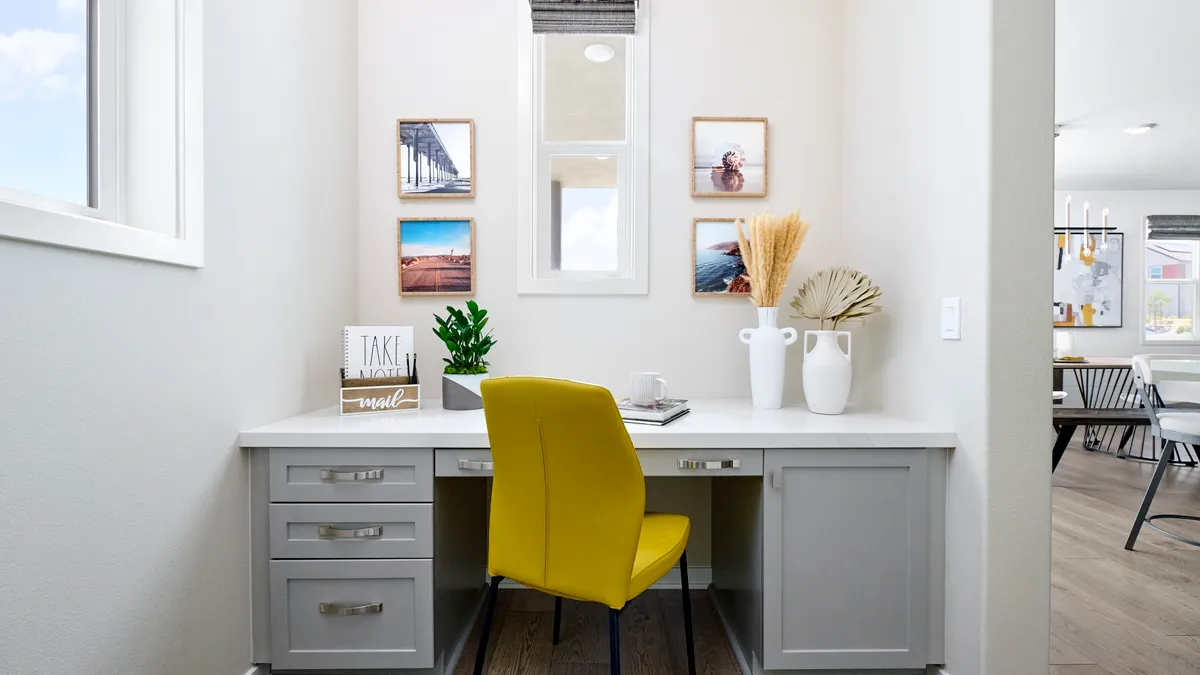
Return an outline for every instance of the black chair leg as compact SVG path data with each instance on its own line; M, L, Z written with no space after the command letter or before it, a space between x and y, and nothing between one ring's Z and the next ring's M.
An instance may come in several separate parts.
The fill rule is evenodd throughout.
M560 643L560 631L562 607L562 598L556 595L554 606L553 631L552 642L554 646Z
M474 667L474 675L482 675L483 671L489 637L492 627L499 583L503 580L503 576L493 576L488 590L484 608L484 621L478 644Z
M695 666L694 641L690 595L686 554L686 549L681 555L679 566L680 566L685 635L687 654L688 675L695 675L696 671Z
M619 624L619 619L621 610L609 608L609 626L610 648L610 671L611 675L620 675L621 670L620 659L619 633L620 629Z
M1166 468L1175 452L1176 445L1175 441L1169 441L1161 453L1159 461L1146 492L1141 506L1124 548L1132 551L1155 495Z

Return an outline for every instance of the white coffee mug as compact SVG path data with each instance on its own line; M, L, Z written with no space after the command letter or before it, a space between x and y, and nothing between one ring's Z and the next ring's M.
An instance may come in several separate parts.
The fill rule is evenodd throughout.
M653 372L632 373L630 389L630 399L632 403L640 405L651 405L667 398L667 382L661 377L661 373ZM656 392L661 388L661 393Z

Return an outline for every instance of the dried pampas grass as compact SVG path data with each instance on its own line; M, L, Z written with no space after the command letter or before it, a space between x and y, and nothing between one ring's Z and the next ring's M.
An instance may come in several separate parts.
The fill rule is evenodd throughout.
M784 217L773 217L769 213L757 214L751 217L747 233L743 231L743 222L739 219L736 223L740 253L746 268L751 287L750 300L758 307L777 307L784 291L792 264L802 244L810 226L799 218L799 210Z
M847 267L833 267L820 270L811 276L798 291L790 306L801 315L795 318L819 319L822 331L826 329L826 322L832 321L831 330L836 330L839 322L867 316L882 310L875 303L881 296L881 289L873 284L869 276Z

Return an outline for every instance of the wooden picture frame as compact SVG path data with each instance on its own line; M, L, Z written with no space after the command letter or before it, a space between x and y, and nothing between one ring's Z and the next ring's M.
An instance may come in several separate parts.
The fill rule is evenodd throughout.
M475 124L473 119L441 118L402 118L396 120L396 163L397 195L401 199L473 199L476 193L475 150ZM431 170L412 161L410 146L405 140L412 140L416 147L420 147L421 135L432 133L439 147L432 152L437 155L437 163L432 170L438 172L438 177L423 190L421 186L421 172ZM464 149L461 138L443 140L437 132L436 125L459 125L467 125L468 133L469 158L453 157ZM469 169L469 189L464 191L458 176L462 173L457 164L465 160Z
M769 152L768 119L764 117L693 117L691 124L690 156L691 197L740 198L764 198L768 196L769 174ZM697 126L706 123L750 123L761 124L762 129L761 150L762 154L761 181L758 176L757 164L748 164L745 170L727 172L723 169L719 170L710 160L702 167L697 167L698 139ZM744 160L754 161L758 150L756 134L740 141L732 139L723 140L751 145L752 149L745 150ZM719 179L722 183L721 189L703 190L698 187L698 177L702 174L710 177L715 188ZM706 148L704 152L712 153L711 149ZM761 190L754 189L761 183ZM736 175L737 181L731 180Z
M698 278L697 267L699 251L698 244L698 231L701 223L735 223L739 218L694 218L692 224L691 248L692 252L692 295L697 297L704 296L736 297L741 298L747 297L751 294L749 288L743 291L701 291L698 287ZM732 231L734 243L736 241L736 228ZM744 262L741 267L744 271Z
M474 218L438 217L402 217L397 219L397 254L399 295L404 296L474 296L476 291L475 223ZM421 275L411 274L406 289L405 274L404 227L406 223L437 223L467 223L469 248L467 264L469 271L469 289L461 289L461 261L449 260L436 260L429 264L422 260L411 262L407 271L411 273L422 271L427 272ZM432 244L416 244L420 246L447 247L454 249L450 244L462 242L458 232L443 233L435 231L417 235L423 241L432 241ZM411 258L459 258L463 256L438 253L424 256L407 256ZM449 290L442 290L440 276L448 274L452 277L445 284ZM427 228L410 228L410 232L423 230ZM425 269L414 269L414 265L422 265Z

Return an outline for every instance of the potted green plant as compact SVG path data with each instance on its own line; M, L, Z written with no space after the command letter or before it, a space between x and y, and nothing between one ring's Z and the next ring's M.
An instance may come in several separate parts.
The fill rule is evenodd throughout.
M443 375L442 398L443 408L453 410L473 410L483 408L479 385L487 376L488 362L483 358L497 342L490 331L483 333L488 321L487 310L481 309L474 300L466 302L466 313L451 306L446 307L449 316L446 320L435 314L436 327L432 331L446 346L450 353L450 358L443 358L446 364Z

